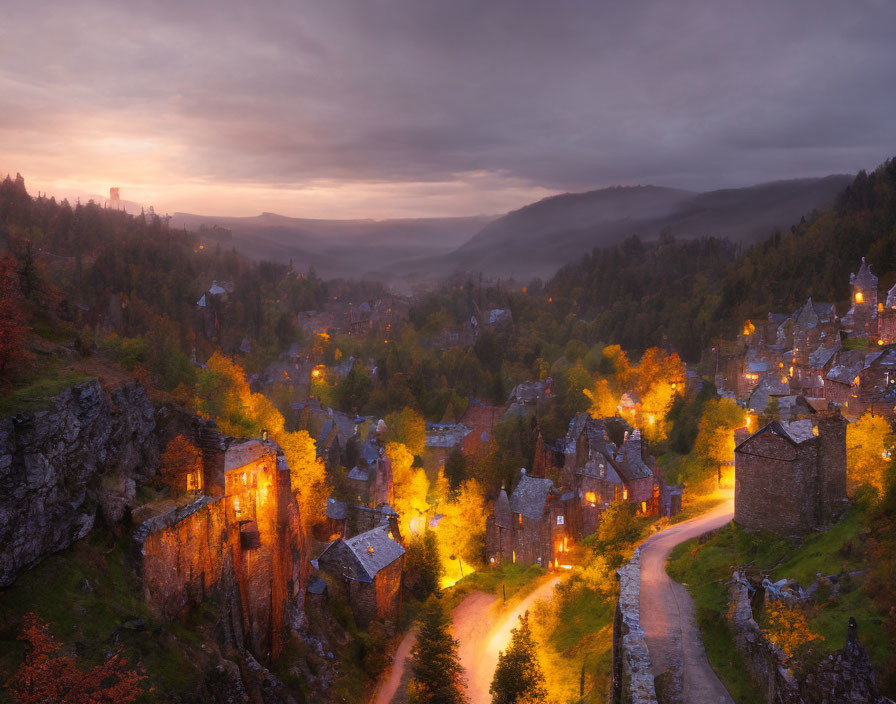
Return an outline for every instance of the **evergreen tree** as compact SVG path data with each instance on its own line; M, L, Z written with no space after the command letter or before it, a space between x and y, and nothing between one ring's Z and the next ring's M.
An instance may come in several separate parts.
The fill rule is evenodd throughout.
M449 486L452 492L457 490L460 486L468 477L465 458L459 445L455 445L448 457L445 463L444 470L445 478L449 481Z
M463 704L469 701L466 695L461 665L458 658L458 641L450 635L450 618L441 602L434 596L430 596L425 603L417 637L411 652L411 667L412 679L408 687L409 701L415 704Z
M413 538L407 547L406 560L406 584L412 595L418 599L425 599L429 596L438 592L443 570L436 536L433 530L425 530L423 536Z
M520 625L511 631L511 641L507 650L500 653L498 663L490 689L493 704L542 704L546 702L548 694L545 685L545 677L537 660L536 647L529 624L529 615L527 611L520 619Z

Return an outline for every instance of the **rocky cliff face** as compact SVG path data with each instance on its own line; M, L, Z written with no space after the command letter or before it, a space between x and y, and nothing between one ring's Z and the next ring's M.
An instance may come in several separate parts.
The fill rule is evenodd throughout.
M159 444L156 438L156 411L142 386L135 381L123 383L105 391L95 379L71 388L54 398L49 409L0 421L0 587L10 585L20 573L33 566L47 555L65 548L89 533L99 512L111 523L119 522L135 501L137 484L156 474L159 458Z

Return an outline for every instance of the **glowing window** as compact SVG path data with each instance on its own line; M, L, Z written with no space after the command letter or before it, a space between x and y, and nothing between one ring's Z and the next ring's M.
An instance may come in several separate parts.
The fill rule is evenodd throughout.
M627 500L628 498L628 492L627 488L623 488L623 500Z
M202 488L201 474L199 470L186 474L187 491L200 491Z
M518 515L518 524L521 525L522 525L523 521L523 518L521 513L519 514Z
M516 550L512 551L512 562L515 563L516 561L516 555L515 551Z
M585 496L586 500L587 501L593 505L596 501L596 496L595 492L587 492Z
M241 515L241 510L239 498L238 497L234 499L233 506L235 515L237 516Z
M864 299L863 292L859 291L855 293L855 302L858 303L863 303Z
M248 477L246 472L243 472L241 478L243 486L247 484Z
M557 518L557 522L556 520L557 525L564 525L564 516L562 515L558 515Z
M641 504L641 509L643 513L646 513L647 511L647 505L645 501L642 501Z

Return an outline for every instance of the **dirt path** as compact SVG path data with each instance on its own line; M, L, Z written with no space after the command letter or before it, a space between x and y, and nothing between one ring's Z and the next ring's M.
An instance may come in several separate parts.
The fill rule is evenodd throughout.
M499 597L475 591L456 607L452 613L454 621L454 635L460 642L459 656L467 678L467 692L472 704L490 704L489 689L497 663L499 651L506 649L510 639L510 632L518 623L518 617L540 600L553 598L554 588L562 577L554 577L540 586L509 611L501 611L494 608Z
M541 585L509 611L501 610L498 596L477 591L470 593L452 612L453 624L452 633L460 642L458 654L467 679L467 691L472 704L487 704L491 701L489 689L500 651L506 648L510 638L510 631L518 624L518 617L540 600L553 598L553 590L562 577L554 577ZM375 704L390 704L398 691L405 676L406 662L414 642L414 632L409 632L399 644L389 675L381 684L375 699Z
M415 632L412 628L404 637L395 652L392 666L387 677L378 688L374 704L390 704L398 691L406 669L406 661L409 656L415 640Z
M733 700L708 663L696 619L694 603L683 586L671 579L666 573L665 562L672 549L679 544L728 523L733 518L733 501L729 501L721 506L699 517L659 532L641 546L641 581L640 616L652 662L654 676L668 670L681 673L683 700L686 704L733 704Z

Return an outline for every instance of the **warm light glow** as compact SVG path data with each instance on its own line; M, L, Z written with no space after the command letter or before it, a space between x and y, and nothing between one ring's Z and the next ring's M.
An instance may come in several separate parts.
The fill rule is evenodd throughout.
M627 488L623 488L623 500L627 500L628 498L628 492Z
M596 496L595 492L587 492L585 495L586 501L587 501L593 506L596 502Z
M243 485L247 485L248 476L245 470L242 474L241 479Z
M241 513L240 501L238 497L235 497L233 503L234 512L236 516L239 516Z
M786 384L788 383L788 379L786 376L782 376L781 378L781 382L782 384Z
M880 339L879 339L877 343L880 347L881 346L884 344L884 341Z
M521 525L522 525L523 521L522 518L523 518L521 513L519 513L518 516L518 524Z
M878 312L883 312L884 308L884 304L882 303L878 303Z
M655 416L651 415L649 415L648 418L648 423L651 425L655 424Z
M641 511L646 514L647 508L647 506L646 501L642 501L641 504Z
M864 299L863 292L860 291L855 293L855 302L858 303L863 303Z

